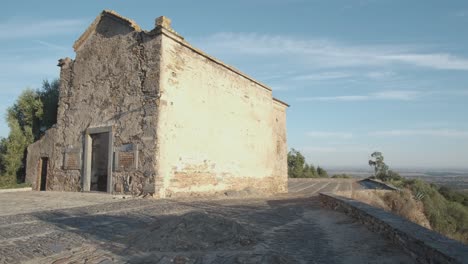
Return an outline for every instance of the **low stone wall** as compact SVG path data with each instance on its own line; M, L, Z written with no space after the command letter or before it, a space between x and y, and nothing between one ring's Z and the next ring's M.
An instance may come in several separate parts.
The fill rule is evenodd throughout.
M420 263L468 263L468 247L457 241L448 238L393 214L360 202L328 193L320 193L320 199L323 207L342 212L356 219L372 231L376 232L383 235L395 243L400 246Z
M373 189L392 190L399 190L399 189L391 185L386 183L379 180L367 178L367 179L360 180L358 183L368 189Z
M0 189L0 193L4 193L19 192L28 191L32 191L32 188L30 187L23 187L25 188L20 188L4 189Z

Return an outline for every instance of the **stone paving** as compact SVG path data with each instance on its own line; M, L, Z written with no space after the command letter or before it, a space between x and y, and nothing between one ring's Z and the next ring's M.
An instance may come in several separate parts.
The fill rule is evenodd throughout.
M343 214L321 208L316 193L320 191L343 190L360 187L351 181L326 181L312 180L302 181L292 180L290 184L290 194L273 197L242 199L236 198L222 199L192 198L172 200L134 199L124 199L104 194L41 192L0 194L0 263L191 263L414 263L411 258L394 245Z
M347 191L358 190L364 188L353 179L290 179L288 185L289 195L298 195L309 196L316 195L321 192L328 192Z

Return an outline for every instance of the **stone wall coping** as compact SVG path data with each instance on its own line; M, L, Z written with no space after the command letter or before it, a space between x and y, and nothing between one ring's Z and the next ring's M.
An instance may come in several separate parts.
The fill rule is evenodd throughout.
M4 189L0 189L0 193L6 193L19 192L28 191L32 191L32 187L26 187L22 188L18 188Z
M103 10L96 18L92 23L79 38L75 42L73 46L75 53L79 48L88 38L95 30L100 21L101 21L102 17L107 16L126 24L133 28L135 31L140 32L142 31L139 25L134 21L130 19L124 17L120 15L116 12L112 10Z
M367 178L359 181L363 182L367 181L379 186L383 189L391 190L395 190L395 191L399 190L398 188L390 184L384 182L377 179L375 179Z
M323 181L330 182L328 181L337 182L356 182L360 180L356 178L288 178L288 181L295 181L320 182L325 182Z
M436 232L423 227L382 209L371 206L355 200L343 197L330 193L319 193L322 206L343 212L357 219L369 229L375 232L380 233L390 239L401 247L419 262L424 263L468 263L468 247L462 243L444 236Z
M274 102L286 107L287 107L291 106L285 102L274 97L273 96L273 100Z
M168 37L196 53L217 64L251 81L265 89L271 93L272 89L266 85L258 81L237 69L207 54L199 49L194 47L190 44L181 36L170 27L170 19L163 16L156 19L156 27L151 31L143 31L137 23L130 19L126 18L111 10L103 10L92 23L73 45L74 50L77 51L80 47L89 37L95 30L103 16L107 16L112 18L133 28L137 32L143 32L149 35L155 35L162 34ZM273 97L273 100L288 107L288 104Z
M153 31L149 32L155 34L162 34L170 38L180 44L196 53L217 64L251 81L265 89L271 92L273 90L266 85L258 81L244 73L234 67L224 63L218 59L211 56L199 49L194 47L186 41L181 36L176 33L171 29L167 29L162 27L158 27Z

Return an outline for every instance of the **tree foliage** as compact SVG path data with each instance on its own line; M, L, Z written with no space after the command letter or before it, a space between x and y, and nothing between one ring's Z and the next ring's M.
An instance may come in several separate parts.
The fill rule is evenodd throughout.
M319 167L315 168L314 165L307 163L304 156L298 151L294 149L291 149L288 154L287 160L288 166L288 177L293 178L311 178L324 177L328 177L327 172L323 168Z
M6 117L10 132L7 138L0 139L0 184L10 184L24 181L26 152L27 146L42 136L46 130L56 123L59 88L58 79L51 82L44 81L41 89L37 90L27 89L19 96L13 106L8 108Z
M323 177L328 177L328 173L325 171L327 170L325 170L319 166L317 168L317 173L318 177L325 178Z
M422 202L423 206L424 214L429 221L431 226L434 230L452 238L468 244L468 195L452 190L446 187L440 187L435 184L425 182L417 179L413 180L409 180L402 177L396 172L392 171L384 162L384 158L381 152L375 152L371 154L372 159L368 161L370 166L374 167L375 177L384 181L387 181L400 188L410 190L415 200Z
M383 154L380 152L376 151L371 154L371 158L368 162L369 166L373 167L374 169L374 176L378 179L385 181L392 180L400 180L401 176L396 172L389 170L389 168L385 163Z
M330 178L337 178L348 179L353 178L352 176L344 173L340 174L335 174Z
M468 207L464 205L460 198L453 197L448 193L455 192L447 188L443 188L442 190L436 185L427 183L421 180L415 179L417 180L403 180L403 183L406 188L410 189L415 197L421 197L420 199L424 205L424 212L434 230L455 239L456 239L468 244ZM444 196L448 194L449 200Z

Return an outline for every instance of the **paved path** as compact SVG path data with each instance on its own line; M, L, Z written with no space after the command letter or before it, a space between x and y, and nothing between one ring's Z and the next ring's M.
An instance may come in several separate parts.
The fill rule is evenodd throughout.
M292 195L310 196L317 195L321 192L328 192L347 191L358 190L364 188L353 179L290 179L288 184L289 194Z
M388 241L369 231L365 227L343 214L321 208L314 192L321 190L348 188L354 184L331 182L291 182L291 194L272 198L212 200L194 199L163 200L141 199L116 199L104 194L60 193L19 193L15 196L0 193L0 258L0 263L195 263L413 263L412 259ZM24 213L4 204L17 199L16 206L23 209ZM26 207L21 201L33 202L39 208ZM30 200L31 195L36 197L35 201Z

